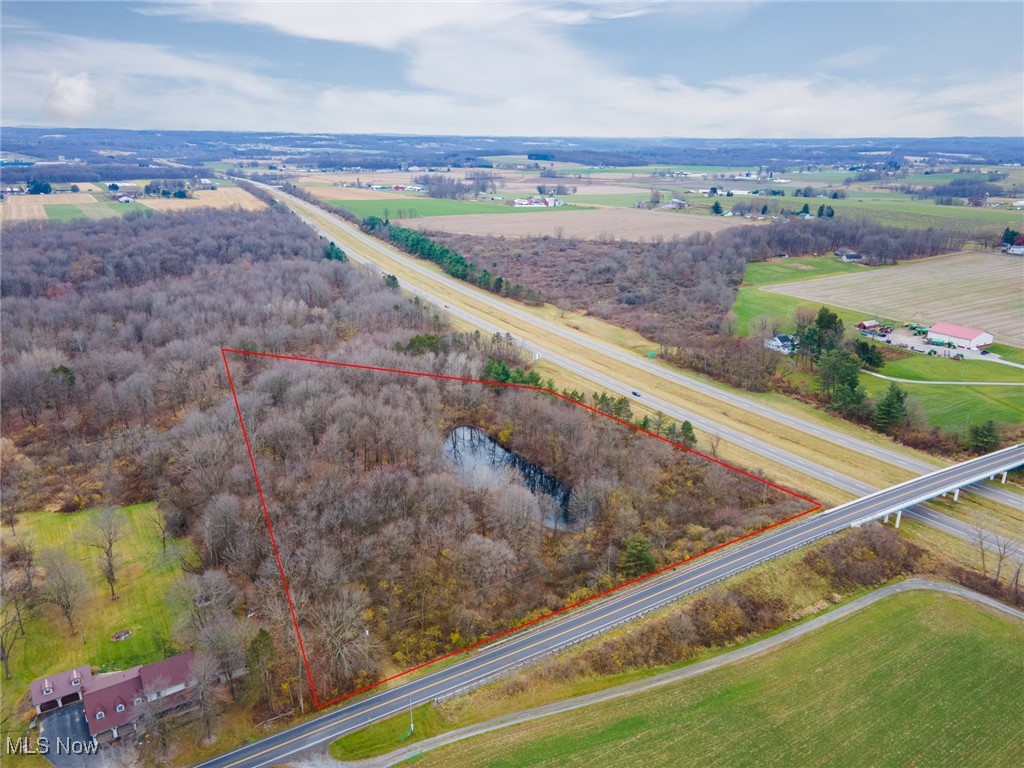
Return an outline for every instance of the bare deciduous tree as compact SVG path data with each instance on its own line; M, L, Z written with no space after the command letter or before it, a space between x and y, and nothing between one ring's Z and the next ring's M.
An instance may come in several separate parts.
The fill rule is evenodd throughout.
M89 545L101 551L100 560L102 573L109 586L112 600L117 600L117 595L115 589L117 566L116 545L125 537L125 530L123 514L110 507L106 507L99 512L93 522L95 540Z
M170 686L170 679L162 676L151 681L142 691L142 703L137 706L139 731L148 736L161 759L167 756L169 746L170 726L169 720L163 716L163 709L164 703L158 698L160 693Z
M217 717L219 713L219 698L217 694L220 678L217 662L211 655L204 653L196 653L192 663L190 673L194 686L198 715L202 728L203 738L207 740L212 738Z
M40 556L40 563L46 574L46 579L42 591L42 599L58 607L67 622L70 631L74 632L76 615L86 592L86 579L84 570L81 565L62 550L49 549L42 552Z
M983 576L987 576L986 554L989 548L989 544L992 534L983 526L983 522L976 518L972 527L972 537L979 550L980 563Z
M995 555L996 563L993 581L998 586L1000 579L1003 567L1007 560L1018 550L1020 546L1016 540L1008 535L1000 531L997 531L992 534L992 551Z

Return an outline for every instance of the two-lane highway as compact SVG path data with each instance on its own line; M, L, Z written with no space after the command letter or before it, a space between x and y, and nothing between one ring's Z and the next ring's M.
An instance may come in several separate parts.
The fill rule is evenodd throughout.
M1017 446L950 467L774 529L720 551L715 557L698 558L686 565L599 600L492 645L455 664L399 686L362 699L276 735L201 764L201 768L261 768L279 763L295 754L338 738L371 722L403 712L411 706L457 694L504 673L644 615L714 583L873 516L900 509L904 505L966 479L999 472L1008 467L1024 463L1024 445Z

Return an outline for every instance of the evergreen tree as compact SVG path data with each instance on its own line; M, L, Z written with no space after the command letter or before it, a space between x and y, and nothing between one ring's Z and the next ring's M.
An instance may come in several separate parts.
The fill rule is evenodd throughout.
M895 431L906 419L906 393L896 382L892 382L881 401L877 405L874 418L875 427L878 431L888 433Z
M635 535L626 540L624 549L619 558L619 570L626 577L637 577L649 573L655 569L655 562L649 541L645 536Z
M251 704L262 707L271 705L273 690L273 668L276 654L272 638L266 629L260 628L249 644L245 652L246 668L247 672L245 682L245 699Z
M1001 438L997 427L993 420L988 420L983 424L977 425L973 425L969 428L968 441L970 450L978 454L985 454L996 450L1000 447Z
M696 446L697 441L692 424L686 419L681 426L678 435L678 442L689 448L692 448Z
M712 206L711 210L714 215L720 215L723 213L723 209L719 201L716 200Z

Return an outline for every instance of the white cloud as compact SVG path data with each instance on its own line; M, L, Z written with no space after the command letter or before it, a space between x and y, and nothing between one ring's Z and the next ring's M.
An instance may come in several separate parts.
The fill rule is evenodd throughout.
M866 82L836 75L751 74L697 86L676 75L628 76L616 71L608 61L573 44L565 31L592 18L676 11L678 3L544 4L547 15L537 13L538 4L402 4L402 14L384 12L377 3L187 3L158 11L271 27L287 34L388 49L405 64L407 85L371 89L359 86L358 72L344 81L295 81L269 76L274 60L216 55L188 56L163 46L28 31L4 39L4 123L40 124L46 118L115 127L241 129L317 132L368 132L608 136L848 137L874 135L1020 135L1022 131L1024 73L1009 65L1004 73L992 68L984 80ZM861 48L832 57L832 70L871 58L885 54L882 48ZM46 61L52 75L38 72L37 61Z
M264 26L297 37L362 45L387 50L395 50L412 41L441 29L459 28L465 30L491 27L523 13L524 5L502 1L487 3L437 2L409 2L397 3L357 1L351 2L318 2L307 0L291 2L262 2L251 0L241 0L237 2L216 2L212 0L182 0L172 3L139 9L140 13L178 15L200 20Z
M100 94L87 72L81 72L73 75L58 75L53 77L51 87L43 101L43 114L54 119L77 123L91 116L99 106Z

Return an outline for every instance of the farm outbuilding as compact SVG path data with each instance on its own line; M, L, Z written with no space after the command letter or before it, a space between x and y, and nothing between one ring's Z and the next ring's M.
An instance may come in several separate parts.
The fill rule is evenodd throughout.
M928 341L942 344L951 343L960 348L973 349L990 345L995 341L992 334L985 331L944 322L940 322L931 326L927 334Z

